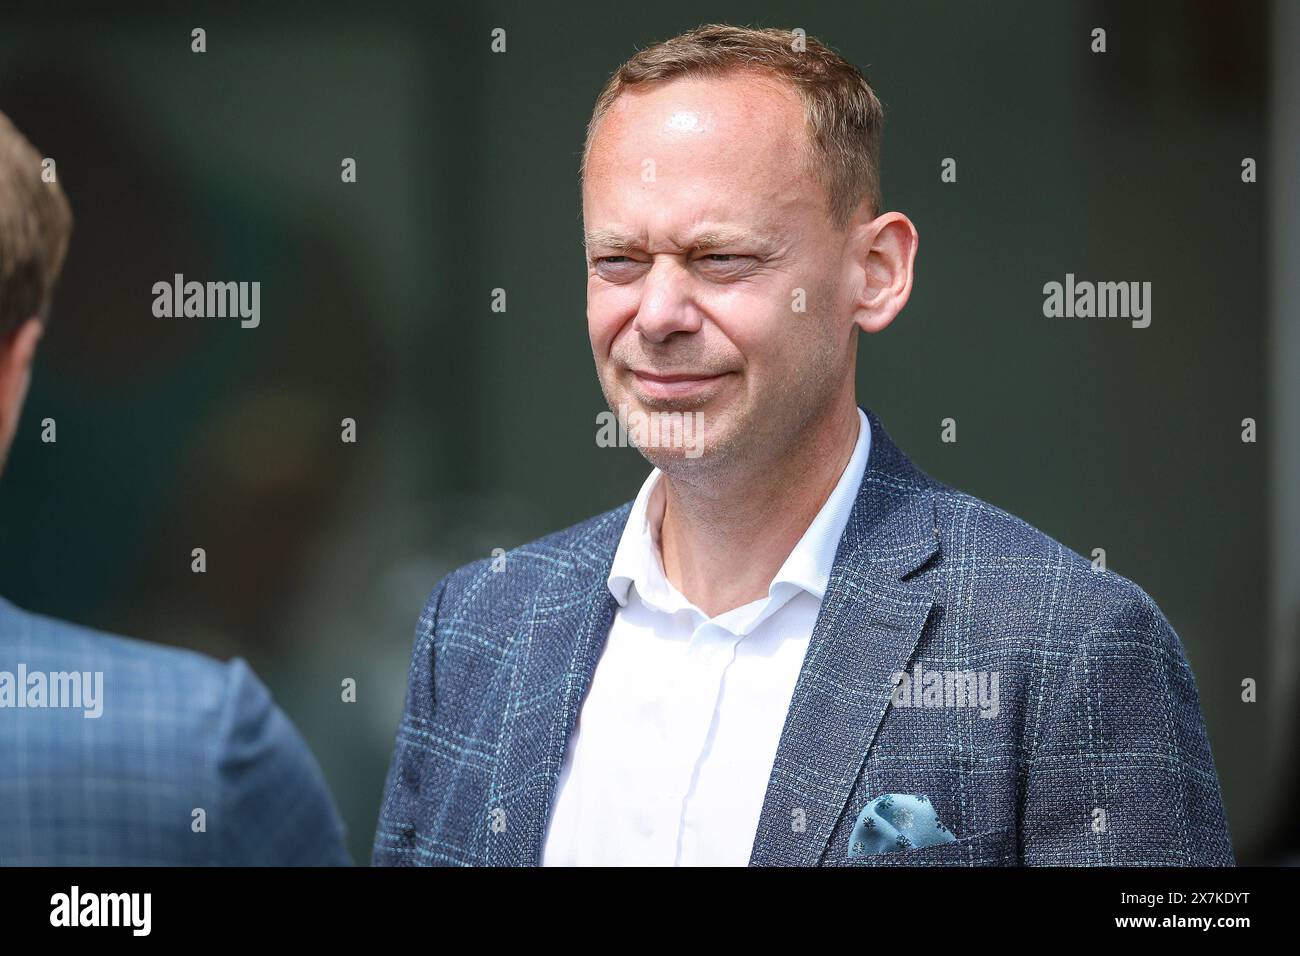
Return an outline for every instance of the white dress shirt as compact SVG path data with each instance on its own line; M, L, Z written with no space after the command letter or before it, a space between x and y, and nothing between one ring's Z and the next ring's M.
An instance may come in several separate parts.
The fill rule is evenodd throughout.
M683 596L664 576L658 539L665 499L658 468L652 471L636 497L614 558L608 585L619 605L561 767L543 850L542 865L747 865L791 696L807 650L840 539L857 496L870 450L870 425L859 408L860 428L854 452L832 493L771 582L767 596L711 619Z

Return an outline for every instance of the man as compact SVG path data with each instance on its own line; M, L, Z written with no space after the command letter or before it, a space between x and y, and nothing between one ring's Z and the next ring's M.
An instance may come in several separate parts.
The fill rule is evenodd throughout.
M181 865L349 865L341 823L318 766L295 729L242 659L224 664L198 654L112 636L26 612L0 598L0 866ZM44 182L42 158L5 116L0 113L0 469L14 439L33 364L71 232L71 211L58 182Z
M1233 864L1232 851L1193 677L1176 633L1140 587L1089 562L1011 515L935 481L911 463L854 395L857 334L885 329L909 300L918 232L902 213L878 211L879 102L858 70L810 37L710 25L639 52L614 74L595 104L582 165L589 335L603 392L654 469L633 502L512 552L456 570L437 585L421 619L374 849L375 864L924 865Z

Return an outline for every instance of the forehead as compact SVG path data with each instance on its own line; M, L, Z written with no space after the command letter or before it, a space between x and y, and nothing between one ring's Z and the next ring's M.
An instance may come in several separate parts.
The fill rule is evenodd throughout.
M692 211L711 220L763 208L767 219L791 204L809 203L809 190L816 189L804 163L807 138L803 105L797 92L786 81L758 71L746 70L708 77L686 77L629 90L617 98L599 123L592 140L583 187L584 212L589 220L593 217L633 218L637 212Z

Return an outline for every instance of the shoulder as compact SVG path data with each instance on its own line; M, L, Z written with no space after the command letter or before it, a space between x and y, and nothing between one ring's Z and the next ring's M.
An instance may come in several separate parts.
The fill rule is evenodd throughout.
M200 722L217 714L223 706L232 677L238 680L237 665L225 664L200 653L125 637L26 611L0 598L0 669L10 670L20 662L28 672L103 672L106 698L113 702L114 722L157 716L160 710L172 717Z
M99 713L88 720L81 710L16 710L0 726L0 744L7 750L40 742L47 777L29 781L31 800L49 788L61 819L80 821L83 828L106 816L133 821L116 846L104 845L108 863L147 859L146 851L167 854L167 862L243 862L260 860L290 863L320 851L322 862L342 862L341 829L314 757L261 681L241 657L225 663L196 652L141 641L31 613L0 599L0 672L93 674L99 693ZM65 785L92 771L103 780L113 780L120 791L163 794L144 817L141 805L117 801L88 802ZM204 808L213 840L197 840L191 827L195 808ZM294 833L311 837L276 844Z
M951 602L1015 633L1030 627L1050 635L1055 648L1075 658L1086 645L1093 648L1114 643L1142 644L1151 651L1185 661L1178 635L1151 595L1131 579L1090 560L1018 516L974 496L930 479L929 487L934 496L936 528L941 540L943 573L941 591Z
M962 560L1038 562L1042 564L1072 569L1093 567L1090 561L1017 515L975 496L931 479L927 485L934 495L936 522L944 552Z
M538 600L563 600L566 595L578 593L606 575L633 503L627 503L528 543L460 567L445 575L433 588L420 619L419 633L427 636L435 624L459 620L502 620L524 612Z

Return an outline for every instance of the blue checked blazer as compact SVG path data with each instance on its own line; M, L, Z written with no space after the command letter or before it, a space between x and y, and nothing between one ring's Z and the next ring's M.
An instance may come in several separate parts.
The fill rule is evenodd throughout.
M103 671L102 716L87 719L81 709L0 707L0 866L349 865L343 827L316 762L293 726L241 658L225 664L192 652L112 636L25 612L0 598L0 670L15 674L22 663L28 672ZM206 833L191 830L196 807L206 812Z
M1135 583L1091 563L1012 515L937 482L912 465L870 411L871 456L837 554L774 760L750 857L752 866L1033 865L1233 865L1233 853L1195 682L1179 638L1150 597ZM460 568L437 584L418 624L405 701L372 852L376 865L537 865L563 756L617 606L606 583L631 503L507 553L498 571L488 559ZM850 836L859 814L880 794L924 794L954 839L918 849L850 857ZM894 674L924 670L998 673L1000 708L992 720L969 707L896 707Z

